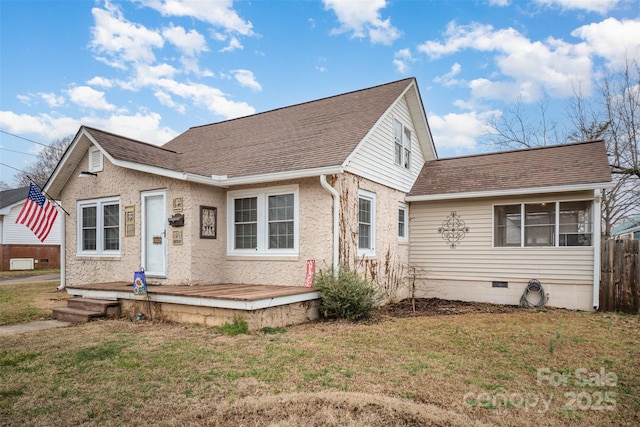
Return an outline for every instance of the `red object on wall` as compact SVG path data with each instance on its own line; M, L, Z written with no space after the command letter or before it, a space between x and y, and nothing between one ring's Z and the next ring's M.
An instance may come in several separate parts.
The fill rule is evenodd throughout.
M315 267L315 260L307 260L306 269L306 275L305 280L304 287L312 287L313 281L314 281Z

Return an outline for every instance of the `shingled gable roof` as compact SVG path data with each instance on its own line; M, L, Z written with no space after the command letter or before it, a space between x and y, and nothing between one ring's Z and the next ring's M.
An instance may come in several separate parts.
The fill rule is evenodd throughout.
M205 176L226 176L230 178L336 167L340 167L381 117L415 81L414 77L390 83L231 120L192 128L167 143L164 147L181 153L181 165L184 171Z
M180 157L178 153L165 147L154 145L93 128L83 126L99 146L104 149L109 156L114 160L141 164L176 171L180 171Z
M484 195L541 193L555 189L603 188L611 181L611 173L603 140L584 142L511 151L435 160L426 163L407 198L408 201L451 199Z
M0 191L0 209L1 209L19 202L24 202L28 195L29 191L29 186L19 188L2 191Z

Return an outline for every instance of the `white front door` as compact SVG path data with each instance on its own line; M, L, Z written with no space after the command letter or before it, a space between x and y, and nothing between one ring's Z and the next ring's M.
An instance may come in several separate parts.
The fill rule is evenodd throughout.
M166 191L152 191L142 193L142 259L141 264L145 271L145 276L162 277L166 277L166 250L167 246L166 229L167 218L166 213Z

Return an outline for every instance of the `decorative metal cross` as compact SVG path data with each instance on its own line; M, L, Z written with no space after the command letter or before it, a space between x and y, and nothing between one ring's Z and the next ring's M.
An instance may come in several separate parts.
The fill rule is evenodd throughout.
M469 227L466 226L464 221L459 217L455 211L452 211L450 215L442 222L442 226L438 230L444 240L448 242L450 246L450 248L455 249L459 242L465 237L465 233L469 232Z

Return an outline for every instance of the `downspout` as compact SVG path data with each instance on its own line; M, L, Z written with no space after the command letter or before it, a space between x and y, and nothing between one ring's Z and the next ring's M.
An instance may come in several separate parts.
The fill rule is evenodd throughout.
M332 266L334 275L337 279L339 271L339 225L340 203L339 194L336 189L331 186L327 181L325 173L320 176L320 182L323 188L329 192L333 199L333 261Z
M594 221L593 240L594 259L593 268L593 307L595 311L599 308L599 295L600 281L601 259L601 226L602 222L601 217L601 190L597 188L594 192L594 202L593 223ZM596 223L598 227L594 227Z
M61 227L60 255L60 286L56 289L61 290L65 289L66 285L66 220L65 213L58 212L60 213L61 221L60 227Z

